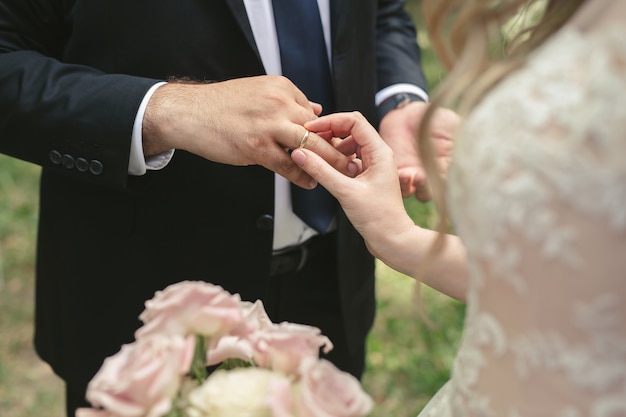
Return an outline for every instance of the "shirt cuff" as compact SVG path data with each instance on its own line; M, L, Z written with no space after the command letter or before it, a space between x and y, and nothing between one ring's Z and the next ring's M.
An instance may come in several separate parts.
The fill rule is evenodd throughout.
M145 174L149 170L158 170L164 168L170 161L174 153L174 149L152 156L145 158L143 151L142 140L142 125L145 112L148 103L154 92L161 86L166 84L166 82L161 82L154 85L149 89L141 102L134 122L131 140L131 144L128 171L130 175L140 176Z
M413 84L404 83L400 83L391 85L381 90L376 94L375 99L375 103L377 107L386 99L396 94L405 93L414 94L422 98L425 102L429 102L429 96L425 90Z

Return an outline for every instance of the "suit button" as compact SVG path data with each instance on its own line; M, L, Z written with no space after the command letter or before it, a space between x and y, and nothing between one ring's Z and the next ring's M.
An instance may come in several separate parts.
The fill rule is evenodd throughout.
M96 160L92 160L89 164L89 171L94 175L98 175L102 174L103 170L103 165L100 161Z
M272 230L274 225L274 221L273 216L272 216L268 214L264 214L257 218L256 225L257 229L261 230L262 231L270 231Z
M55 150L51 150L49 153L49 158L52 163L56 165L58 165L61 163L62 157L61 153L59 151Z
M79 172L86 172L89 168L89 162L84 158L77 158L75 162L76 162L76 167Z
M75 164L75 160L74 159L71 155L67 154L64 154L62 157L61 164L67 168L67 169L71 169L74 168Z

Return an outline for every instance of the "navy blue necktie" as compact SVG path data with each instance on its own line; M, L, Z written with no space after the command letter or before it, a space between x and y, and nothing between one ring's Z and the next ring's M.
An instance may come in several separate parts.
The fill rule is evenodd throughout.
M326 48L317 0L272 0L276 29L280 50L282 74L293 82L309 99L322 105L324 114L332 112L334 106L333 102L332 85ZM311 227L321 233L326 232L336 212L336 201L320 184L313 190L306 190L292 183L291 189L293 210L295 214Z

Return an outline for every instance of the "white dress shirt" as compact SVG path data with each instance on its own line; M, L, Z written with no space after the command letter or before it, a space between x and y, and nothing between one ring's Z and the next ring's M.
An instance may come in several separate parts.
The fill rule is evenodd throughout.
M274 19L271 0L243 0L256 44L267 75L282 75L279 46L275 28ZM289 181L277 174L275 178L276 191L275 196L274 231L273 248L278 249L299 244L318 233L306 225L292 211ZM141 104L136 117L133 131L129 167L129 175L143 175L148 170L156 170L164 168L173 156L174 150L146 159L143 154L141 133L143 118L148 101L156 89L166 83L158 83L148 91ZM420 88L411 84L397 84L388 87L378 92L375 99L377 105L391 95L401 92L408 92L416 94L427 100L429 96ZM329 60L331 63L330 22L330 13L329 0L317 0L319 8Z

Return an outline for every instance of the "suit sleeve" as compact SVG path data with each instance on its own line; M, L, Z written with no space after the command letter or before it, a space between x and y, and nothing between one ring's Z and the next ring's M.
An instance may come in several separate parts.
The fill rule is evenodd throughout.
M405 4L404 0L378 0L376 39L376 51L378 83L377 87L378 91L393 84L404 83L414 84L427 92L427 83L421 65L420 49L417 43L416 29L411 17L404 8Z
M110 187L124 188L128 175L128 162L133 123L142 99L147 91L157 80L121 74L108 74L91 67L63 62L62 57L71 27L64 8L67 1L37 0L0 0L0 152L41 166L45 170L57 171L67 175Z

